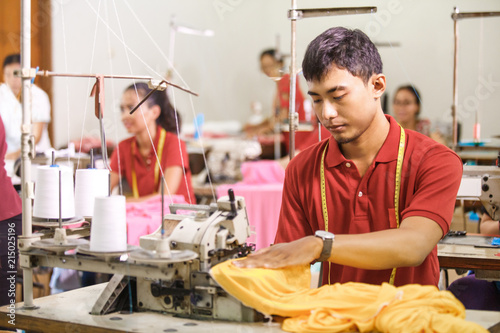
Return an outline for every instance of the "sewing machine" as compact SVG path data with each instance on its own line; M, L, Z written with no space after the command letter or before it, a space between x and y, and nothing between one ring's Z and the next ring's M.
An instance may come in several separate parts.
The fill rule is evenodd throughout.
M493 220L500 220L500 167L490 166L471 166L465 165L463 169L463 178L457 195L457 199L465 199L480 200L486 210Z
M497 255L498 251L498 247L491 244L493 237L481 235L467 235L464 231L463 233L447 235L438 245L438 257L441 268L470 269L474 270L477 278L496 281L500 280L500 261ZM486 210L493 220L500 220L500 168L495 166L468 166L464 166L463 176L460 188L457 195L457 199L468 200L480 200Z
M59 267L79 270L115 274L92 308L91 315L101 315L125 308L129 311L129 304L134 304L134 311L152 311L171 314L176 316L201 319L220 319L241 322L259 321L263 318L261 314L245 306L224 291L209 275L210 268L218 263L247 255L254 247L245 244L250 232L244 199L228 191L230 195L219 199L217 203L209 206L193 205L171 205L169 210L173 213L164 216L164 223L154 234L143 236L140 241L140 248L129 246L128 255L121 253L90 252L88 244L78 246L75 254L67 254L68 247L59 250L53 242L50 247L21 245L20 261L22 269L30 269L37 266ZM176 214L182 211L196 212L189 215Z

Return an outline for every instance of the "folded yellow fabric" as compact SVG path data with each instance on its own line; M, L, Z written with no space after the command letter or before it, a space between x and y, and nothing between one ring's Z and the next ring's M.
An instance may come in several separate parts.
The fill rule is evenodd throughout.
M326 285L316 289L310 289L310 269L308 265L291 267L280 269L248 269L235 267L229 260L211 268L210 275L229 293L246 305L264 314L287 317L281 327L287 332L343 332L350 331L369 332L373 331L386 332L459 332L482 333L488 331L479 325L465 320L465 308L449 291L439 291L435 286L410 285L395 287L385 283L380 286L354 282L341 284Z

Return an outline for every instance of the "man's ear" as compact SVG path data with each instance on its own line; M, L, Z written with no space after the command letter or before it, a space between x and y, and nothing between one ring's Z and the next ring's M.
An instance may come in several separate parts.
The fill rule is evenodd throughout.
M373 90L374 98L379 99L385 91L386 87L386 78L384 74L373 74L371 78L371 83L373 87Z

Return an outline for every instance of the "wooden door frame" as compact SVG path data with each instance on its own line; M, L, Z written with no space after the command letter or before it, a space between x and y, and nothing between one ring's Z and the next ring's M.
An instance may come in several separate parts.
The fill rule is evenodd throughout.
M39 13L45 13L49 18L45 21L42 20L43 24L40 24L40 36L39 40L41 53L40 56L40 69L52 70L52 11L51 0L37 0L38 10ZM48 94L51 105L51 119L53 119L53 105L52 77L41 77L37 79L37 84ZM48 131L51 144L53 141L53 120L48 125ZM32 17L32 24L35 20Z
M51 0L31 0L31 28L32 42L31 40L32 54L32 67L40 66L40 69L48 70L52 70L52 40L51 31L52 11ZM2 27L2 31L7 33L1 37L6 39L9 43L1 43L8 45L1 51L0 81L3 81L3 72L2 67L4 58L9 54L16 53L20 53L20 27L21 15L19 15L18 21L14 19L7 22L1 22ZM35 81L37 85L47 93L52 106L52 99L53 95L52 88L52 79L49 77L37 77ZM14 1L19 7L19 14L21 10L21 0L2 0L2 10L6 10L6 8L12 8ZM50 122L48 127L49 137L52 143L53 132L52 122ZM11 27L12 22L19 23L19 25L13 29ZM38 59L38 63L34 65L33 58ZM51 119L53 116L53 111L51 106ZM6 11L9 16L13 14Z

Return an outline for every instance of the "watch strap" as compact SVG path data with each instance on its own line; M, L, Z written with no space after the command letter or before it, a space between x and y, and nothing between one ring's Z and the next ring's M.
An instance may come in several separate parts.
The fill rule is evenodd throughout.
M321 238L323 241L323 248L319 258L316 260L319 262L329 261L328 260L331 254L333 239L329 238Z

